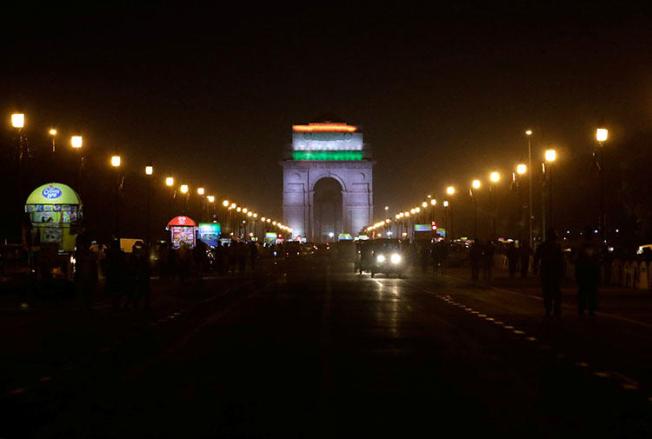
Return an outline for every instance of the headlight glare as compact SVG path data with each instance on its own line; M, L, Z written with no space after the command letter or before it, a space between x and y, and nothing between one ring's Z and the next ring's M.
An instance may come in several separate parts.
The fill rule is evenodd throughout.
M376 259L378 263L384 263L386 259L384 255L382 254L378 254L380 255L377 255Z
M392 264L399 264L402 260L402 259L401 255L397 253L393 253L390 258Z

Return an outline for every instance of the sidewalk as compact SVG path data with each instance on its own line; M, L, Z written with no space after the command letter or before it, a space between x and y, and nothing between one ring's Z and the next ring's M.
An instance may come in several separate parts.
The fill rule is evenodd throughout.
M608 286L599 288L598 297L598 311L619 316L652 326L652 292L648 290L640 290L629 288ZM518 277L510 279L508 273L501 271L494 271L492 280L489 285L482 279L475 285L480 288L497 288L541 299L541 291L538 277L530 274L528 278L524 279ZM577 294L576 283L572 280L566 279L562 285L562 300L567 312L577 309ZM470 279L470 269L460 268L450 268L445 272L448 276L465 285L474 285Z

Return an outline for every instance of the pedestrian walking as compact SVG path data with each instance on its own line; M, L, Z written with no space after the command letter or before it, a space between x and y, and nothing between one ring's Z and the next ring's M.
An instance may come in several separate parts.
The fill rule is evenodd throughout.
M506 254L508 262L509 275L510 279L514 279L516 276L519 260L519 249L515 247L515 243L511 242L507 245Z
M114 239L110 247L107 252L106 261L106 282L105 287L107 294L112 297L113 310L117 310L121 308L124 294L124 288L125 266L124 254L121 249L119 239Z
M578 292L578 313L581 317L588 310L589 315L593 316L597 308L597 302L598 290L600 279L600 259L598 246L594 243L589 228L588 233L584 232L584 239L577 252L575 263L575 274Z
M479 280L479 276L480 268L482 263L483 247L482 243L480 239L475 239L471 246L469 254L470 254L471 274L472 279L475 283Z
M527 241L521 241L519 248L519 255L520 263L519 261L521 278L526 278L528 274L530 266L530 260L532 253L532 249Z
M482 264L485 282L490 283L492 279L492 273L494 262L495 247L491 241L487 241L485 245L482 246Z
M550 229L547 234L547 240L538 247L535 256L535 263L539 265L539 270L541 285L544 301L545 312L547 317L553 315L557 317L561 317L561 303L562 299L561 292L561 281L563 277L565 268L564 260L560 245L557 241L557 236L554 230Z

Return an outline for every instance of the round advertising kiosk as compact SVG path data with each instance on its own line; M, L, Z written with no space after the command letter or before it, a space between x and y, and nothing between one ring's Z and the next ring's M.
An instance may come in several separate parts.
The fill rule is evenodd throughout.
M173 249L179 249L182 245L186 245L193 249L196 244L196 237L197 223L189 217L185 216L178 216L170 220L166 228L170 233L170 241Z
M27 199L25 206L25 211L29 216L32 225L33 241L41 244L57 244L59 253L70 252L74 251L77 232L78 227L82 219L82 203L77 193L69 186L59 183L47 183L34 190Z

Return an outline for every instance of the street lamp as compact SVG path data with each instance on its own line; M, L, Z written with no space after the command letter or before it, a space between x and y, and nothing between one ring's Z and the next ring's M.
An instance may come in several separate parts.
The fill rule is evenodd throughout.
M146 240L148 247L151 242L150 230L151 220L151 200L152 182L152 178L154 171L154 167L150 164L145 166L145 175L148 177L147 180L146 209Z
M114 205L114 212L115 218L114 220L115 238L119 240L120 234L120 200L121 180L121 176L119 171L121 166L121 157L117 154L113 154L110 158L110 165L116 172L116 181L114 189L115 190L114 194L115 198Z
M478 236L478 203L476 191L480 189L482 185L481 181L478 179L474 179L471 183L471 187L470 194L472 198L474 205L474 240L477 240Z
M516 167L516 173L521 176L527 173L527 169L528 169L527 165L523 163L519 163Z
M55 152L56 150L56 137L58 133L56 128L50 128L48 131L49 136L51 137L52 147L52 152Z
M447 195L451 196L455 195L456 192L456 188L455 187L451 185L446 188L446 191Z
M223 200L222 204L223 206L224 207L228 207L230 204L229 200Z
M500 181L501 177L500 173L497 171L492 171L491 173L490 171L489 178L490 182L494 184L498 183Z
M529 220L529 247L532 248L533 246L533 225L534 221L533 206L533 195L532 172L528 173L528 190L529 194L528 198ZM529 128L525 133L527 137L528 145L528 169L531 171L532 169L532 148L531 137L533 133Z
M202 187L198 187L197 190L197 194L201 196L203 196L205 193L205 188Z
M605 183L604 162L604 145L608 138L608 129L604 128L598 128L595 135L599 148L594 151L594 158L596 167L598 171L600 183L599 206L600 211L599 226L600 228L602 241L605 242L607 237L606 231L607 227L605 204L605 192L606 188Z
M186 184L182 184L179 189L182 194L187 194L189 191L189 186Z
M81 149L83 145L83 137L80 135L72 135L70 139L70 143L72 148L75 149Z
M173 187L175 182L174 178L169 176L170 177L166 177L165 181L165 185L168 187Z
M544 225L543 230L545 240L547 237L547 228L554 228L553 213L552 165L557 159L557 151L553 148L547 148L544 153L544 162L542 166L544 173L544 184L547 189L548 202L547 215L545 211L545 203L543 203L543 208L544 212L542 216ZM546 222L546 216L549 219Z
M495 195L494 193L495 189L495 185L500 181L501 177L500 173L497 171L492 171L489 175L490 186L489 187L489 192L491 208L491 239L496 239L496 226L497 208L497 204L495 200Z
M208 202L210 203L214 203L215 199L216 198L212 195L207 195L207 197L206 197Z
M25 124L25 115L22 113L13 113L11 116L11 126L16 129L21 130L24 128Z

